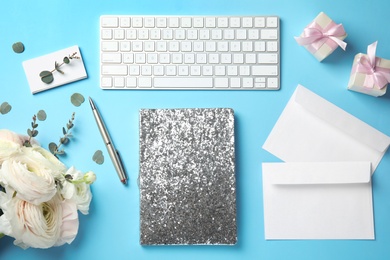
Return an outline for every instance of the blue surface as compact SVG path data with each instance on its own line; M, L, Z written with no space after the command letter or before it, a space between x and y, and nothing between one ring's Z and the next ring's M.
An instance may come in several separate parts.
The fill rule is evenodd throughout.
M78 236L71 245L45 250L33 249L23 250L14 246L10 238L0 239L0 259L222 259L390 259L390 153L386 153L373 177L373 188L376 240L369 241L264 241L262 196L261 163L280 160L260 148L297 85L301 84L386 134L390 136L390 93L378 98L346 90L353 58L357 52L366 52L367 46L378 39L377 56L390 59L390 36L388 32L390 1L384 0L359 1L245 0L238 1L206 0L188 1L176 0L154 1L148 0L78 1L74 0L60 1L8 1L0 1L2 16L0 24L0 103L7 101L14 107L8 115L0 115L0 128L6 128L22 133L29 127L31 116L39 110L44 108L49 118L40 124L38 139L44 147L61 136L61 127L66 123L72 112L76 111L75 137L66 148L68 155L62 159L69 166L74 165L82 171L93 170L99 178L92 188L94 196L88 216L80 215L80 228ZM275 14L281 17L282 89L276 92L182 91L103 91L99 87L99 17L103 14L214 14L224 15ZM238 244L234 246L184 246L142 247L139 243L139 191L137 186L138 164L138 109L143 108L179 108L184 107L231 107L236 113L238 221ZM31 96L22 65L22 61L68 47L79 44L88 74L87 79ZM302 30L322 10L337 22L343 24L348 34L346 53L339 49L321 63L295 42L293 36L298 36ZM100 109L117 147L122 154L131 183L126 187L120 183L109 159L87 102L76 108L69 101L71 95L76 92L93 97ZM90 159L97 148L105 152L106 160L103 165L97 165ZM17 41L24 42L26 49L23 54L15 54L10 47Z

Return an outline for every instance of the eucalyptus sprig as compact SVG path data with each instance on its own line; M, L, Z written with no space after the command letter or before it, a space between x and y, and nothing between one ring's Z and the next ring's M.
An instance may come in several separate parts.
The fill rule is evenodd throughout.
M64 127L62 128L62 132L64 136L60 138L58 145L56 143L52 142L49 144L49 148L50 152L56 156L65 154L65 153L64 149L59 150L61 146L66 144L69 143L70 138L73 137L73 136L70 130L72 129L74 125L73 123L75 116L75 112L73 112L72 115L71 119L68 120L70 121L66 124L66 128Z
M78 53L76 52L74 52L74 53L63 58L63 62L61 63L57 63L59 62L55 61L54 68L53 70L49 71L46 70L41 72L39 75L40 75L41 79L44 83L49 84L54 81L53 72L56 71L62 74L66 74L60 69L61 66L65 64L69 64L72 59L80 59L80 57L75 55Z
M24 143L23 145L26 147L31 147L31 140L32 138L37 136L38 134L38 130L35 129L38 127L37 120L42 121L46 120L46 114L44 110L40 110L38 113L33 115L31 125L31 129L29 128L27 129L27 133L29 137Z
M65 153L64 149L60 149L60 148L62 145L66 145L70 140L71 136L72 138L73 136L70 130L74 127L74 124L73 124L75 117L75 112L73 112L71 118L67 124L66 125L66 129L64 126L62 129L63 133L63 137L60 138L58 145L56 143L52 142L49 144L49 149L51 153L57 157L57 155L61 155L65 154Z

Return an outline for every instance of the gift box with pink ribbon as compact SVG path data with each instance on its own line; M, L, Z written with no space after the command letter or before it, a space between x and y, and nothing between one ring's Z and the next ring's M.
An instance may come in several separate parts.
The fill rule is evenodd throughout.
M376 53L377 41L367 47L367 54L358 53L355 57L353 63L350 79L348 85L348 89L377 97L386 94L387 85L390 81L390 61L382 58L376 57Z
M323 12L322 12L305 28L300 36L295 38L299 45L303 46L319 61L321 61L327 57L332 53L339 47L345 50L347 43L343 41L347 36L347 33L346 33L342 24L337 24Z

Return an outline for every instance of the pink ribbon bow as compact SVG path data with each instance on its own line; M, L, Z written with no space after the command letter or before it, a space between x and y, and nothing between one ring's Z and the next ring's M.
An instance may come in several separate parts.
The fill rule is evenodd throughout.
M329 39L338 45L344 50L346 49L347 43L337 37L345 36L346 33L342 24L336 24L332 22L324 28L320 27L316 22L313 22L304 29L303 34L299 37L295 37L295 38L299 45L307 45L311 44L316 43L317 46L321 46Z
M373 88L376 85L381 89L385 87L390 81L390 68L383 68L378 66L381 59L375 56L376 53L377 41L367 47L367 56L362 56L357 62L356 71L362 73L367 74L365 79L364 86L369 88Z

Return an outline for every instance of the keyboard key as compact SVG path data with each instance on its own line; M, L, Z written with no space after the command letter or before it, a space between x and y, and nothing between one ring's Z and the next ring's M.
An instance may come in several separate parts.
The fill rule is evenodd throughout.
M194 21L194 28L200 28L204 27L204 22L202 17L195 17L193 23Z
M103 53L101 58L104 63L120 63L121 61L121 54L119 53Z
M120 20L120 27L125 28L129 28L130 26L130 18L128 17L121 17Z
M267 17L267 27L274 28L276 28L278 25L278 21L277 17Z
M137 82L135 77L127 77L126 80L126 87L134 88L137 87Z
M127 75L127 66L125 65L103 65L101 70L103 75Z
M276 29L264 29L262 30L261 31L261 39L276 39L278 38L277 31Z
M173 78L165 77L161 78L159 77L155 77L154 80L154 86L157 88L208 88L212 88L213 86L213 78L208 78L204 77L198 78L175 77Z
M150 88L152 85L152 78L146 77L147 78L143 77L139 77L141 78L138 78L138 86L141 88Z
M215 17L207 17L205 18L205 22L206 26L204 27L211 28L215 28L216 26L216 24Z
M102 77L101 82L102 86L105 87L111 88L112 86L112 78L110 77Z
M190 17L182 17L181 20L181 27L185 28L189 28L192 27L192 21Z
M121 77L118 77L114 78L114 87L119 88L123 88L125 85L125 79Z
M268 88L278 89L276 88L280 87L278 85L278 79L276 78L268 78L267 84Z
M263 54L258 54L258 59L259 63L277 63L278 61L278 55L275 53L261 53Z
M104 28L114 28L118 27L119 21L118 23L118 18L116 17L103 17L101 20L101 26Z
M105 29L101 30L101 39L105 40L109 40L113 38L113 36L112 29Z
M169 27L174 28L178 28L179 26L179 18L177 17L173 17L169 18Z
M261 28L265 27L265 17L255 17L254 22L254 26L257 28Z
M101 45L102 51L109 52L115 52L119 50L119 43L115 41L116 42L111 42L105 41L101 43Z
M143 25L143 21L142 17L134 17L132 21L132 27L137 28L142 28Z
M157 19L156 26L159 28L166 28L167 26L167 21L165 17L157 17L159 18L155 18Z
M264 65L260 65L258 66L253 66L252 69L252 74L256 76L265 76L270 75L274 76L278 75L277 68L277 66L275 65L269 65L271 66Z
M228 78L215 78L214 81L214 86L217 88L228 88L229 84L228 86Z
M252 17L244 17L242 20L242 26L245 28L251 28L253 25L253 21Z

